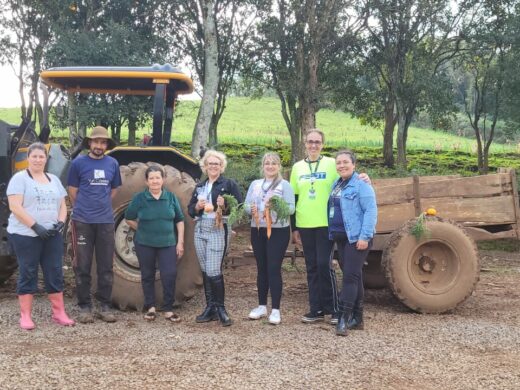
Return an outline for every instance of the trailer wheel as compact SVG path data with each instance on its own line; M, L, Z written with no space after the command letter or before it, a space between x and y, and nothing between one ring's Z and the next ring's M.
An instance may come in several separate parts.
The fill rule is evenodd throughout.
M424 237L418 240L410 233L412 227L416 223L415 219L408 221L403 227L391 234L386 247L383 252L383 268L393 293L409 308L422 313L441 313L454 308L472 293L479 278L479 257L477 248L475 243L462 227L454 222L435 217L427 217L425 221L427 232Z
M0 256L0 285L1 285L10 278L17 268L18 267L16 257L7 255L2 255L4 256Z
M124 219L124 214L133 195L146 187L145 180L145 172L150 164L161 165L154 163L144 163L134 162L126 166L121 166L122 185L113 201L115 225L115 250L113 266L114 276L112 295L112 303L122 310L131 309L142 310L144 301L141 284L139 264L135 252L133 239L135 232L129 228ZM166 173L164 186L177 196L182 206L185 217L185 249L183 257L177 262L177 273L175 299L176 303L180 303L194 296L196 289L203 283L194 247L193 240L194 223L187 213L187 205L195 186L195 182L192 177L170 166L163 166ZM157 270L155 288L157 306L162 303L162 290L159 273ZM94 290L97 282L96 268L94 264L92 272L92 287Z

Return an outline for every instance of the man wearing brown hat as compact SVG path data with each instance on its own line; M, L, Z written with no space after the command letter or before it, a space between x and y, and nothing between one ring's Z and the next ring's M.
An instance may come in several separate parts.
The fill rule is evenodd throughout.
M88 154L79 156L72 161L68 176L68 190L73 209L71 217L72 221L72 233L74 253L74 266L78 304L80 308L80 314L78 321L82 323L90 323L95 320L92 313L91 288L91 270L94 251L96 256L97 280L97 288L95 296L100 305L96 316L106 322L115 322L116 318L110 309L113 278L113 270L112 266L114 251L114 221L111 201L121 183L121 179L118 162L112 157L105 155L106 151L115 147L115 142L109 137L107 129L101 126L97 126L92 129L90 136L83 139L83 146L89 150Z

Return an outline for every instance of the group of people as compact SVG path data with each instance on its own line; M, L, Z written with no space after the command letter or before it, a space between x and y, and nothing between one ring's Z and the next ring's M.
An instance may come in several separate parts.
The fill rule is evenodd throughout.
M244 201L237 182L224 176L227 160L222 152L208 150L199 162L206 179L197 184L187 207L189 216L195 220L194 244L202 273L206 305L203 312L194 319L199 323L218 321L224 326L232 325L232 321L225 307L225 291L222 265L229 243L231 229L226 220L231 210L229 197L233 197L251 217L251 242L257 266L258 306L250 311L249 318L255 320L266 317L273 326L281 323L282 263L290 240L302 246L306 264L309 300L309 312L302 316L302 321L308 323L323 321L327 314L338 335L346 335L348 329L363 329L363 295L362 267L370 249L377 219L376 199L368 177L355 171L356 155L348 150L339 151L334 158L323 156L321 152L325 141L323 132L314 128L305 135L306 158L293 166L289 183L282 178L280 156L269 151L262 157L261 178L251 183ZM83 142L89 153L78 157L72 162L68 177L68 192L72 207L73 268L75 273L79 323L90 323L97 317L106 322L117 321L110 304L113 279L114 223L111 202L121 184L118 162L104 153L115 146L104 127L97 126ZM8 186L7 193L11 212L7 230L19 264L17 290L20 306L20 326L27 330L35 328L31 315L33 295L37 291L38 265L42 268L46 289L52 304L52 319L60 325L71 326L76 323L65 313L63 298L63 229L67 215L66 192L58 178L44 171L47 160L47 151L44 144L34 143L28 149L28 168L14 175ZM161 166L151 164L145 172L146 189L134 195L125 213L126 222L135 232L135 248L140 268L146 320L152 321L158 316L155 295L155 272L158 264L163 292L162 312L167 321L178 322L181 318L173 311L177 261L184 253L184 217L179 199L164 187L165 173ZM335 245L338 251L343 277L342 291L338 293L332 259ZM95 296L100 308L94 312L91 295L91 269L94 252L96 257L97 283ZM290 218L279 219L271 204L275 196L284 203ZM269 291L271 295L271 310L268 316L267 306Z

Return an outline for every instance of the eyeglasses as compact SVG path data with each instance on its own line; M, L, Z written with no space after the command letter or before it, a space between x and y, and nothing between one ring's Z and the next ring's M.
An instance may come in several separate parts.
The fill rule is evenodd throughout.
M205 164L208 166L219 166L222 164L219 162L209 162Z
M319 146L320 145L322 144L322 141L317 141L319 140L313 141L314 140L309 140L305 142L307 143L306 144Z

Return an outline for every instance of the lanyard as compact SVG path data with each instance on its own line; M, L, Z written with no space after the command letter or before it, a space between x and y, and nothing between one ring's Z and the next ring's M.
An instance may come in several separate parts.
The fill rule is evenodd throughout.
M350 180L351 179L348 179L344 180L340 180L335 186L332 192L332 197L337 197L337 196L342 190L342 189L346 187Z
M277 179L273 180L268 186L266 190L264 187L265 183L266 185L266 180L265 178L261 184L261 189L264 195L266 195L270 190L274 190L279 184L281 182Z
M310 174L310 178L311 190L310 188L311 193L314 193L315 192L314 188L314 184L316 180L316 179L314 176L314 175L317 171L319 167L320 161L321 163L322 156L321 156L314 162L316 162L316 166L313 173L312 167L312 163L308 158L307 161L311 175Z
M321 156L315 161L310 161L308 158L307 161L308 165L310 170L311 176L312 179L312 175L316 173L319 167L319 165L323 156ZM313 173L312 167L312 163L315 162L316 162L316 166Z
M212 202L212 198L211 193L214 182L210 184L209 180L208 180L205 185L204 192L206 196L206 200L210 202Z

